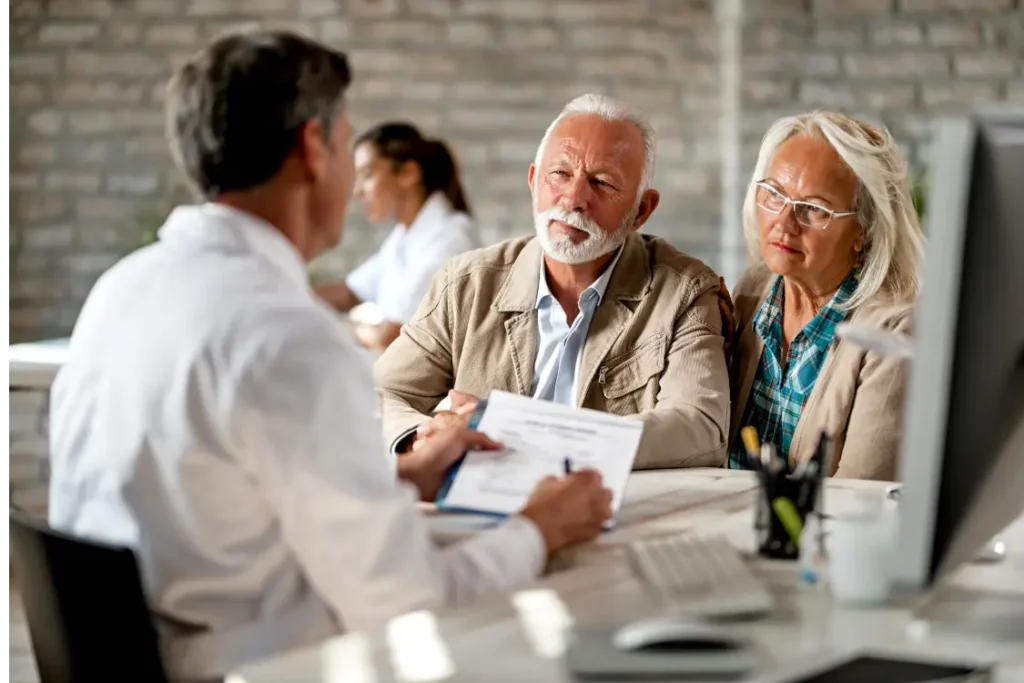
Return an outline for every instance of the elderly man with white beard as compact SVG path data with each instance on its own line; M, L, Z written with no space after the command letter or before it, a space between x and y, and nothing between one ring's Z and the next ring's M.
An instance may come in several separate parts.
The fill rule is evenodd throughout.
M642 114L621 102L599 95L584 95L569 103L546 131L528 173L537 233L455 257L438 273L415 315L374 367L385 438L399 458L440 426L467 421L478 399L494 389L640 419L646 424L633 469L721 466L724 460L729 416L729 384L719 301L720 278L708 267L659 238L637 232L658 206L659 194L652 186L656 143L654 130ZM432 413L446 396L451 398L452 410Z

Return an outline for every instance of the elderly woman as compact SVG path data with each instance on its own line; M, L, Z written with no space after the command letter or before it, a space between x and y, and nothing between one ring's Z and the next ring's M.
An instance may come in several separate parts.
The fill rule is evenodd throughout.
M749 425L792 466L812 456L822 431L834 438L835 449L828 475L889 480L896 476L906 369L904 360L880 356L836 337L836 325L845 321L909 334L913 303L918 292L924 239L910 194L905 164L892 137L885 131L838 113L815 112L778 120L765 135L742 212L748 246L758 262L746 272L734 290L737 337L732 362L732 410L729 467L751 468L740 432Z

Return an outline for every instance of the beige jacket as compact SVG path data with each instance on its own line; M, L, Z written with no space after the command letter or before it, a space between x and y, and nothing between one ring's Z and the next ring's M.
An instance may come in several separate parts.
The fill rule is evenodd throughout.
M628 238L588 332L578 377L577 405L620 415L636 415L646 423L634 469L717 466L724 462L729 404L728 374L723 348L722 323L717 301L718 277L711 269L657 237L634 233ZM385 438L392 446L422 422L452 388L481 397L496 389L529 396L537 351L537 297L542 249L533 237L516 239L453 258L434 280L416 315L374 366Z
M791 463L812 457L822 430L835 439L836 454L828 474L841 477L886 480L895 480L902 431L903 399L909 368L906 360L870 353L848 341L835 339L798 422L790 450ZM735 444L764 345L750 323L769 293L775 276L761 263L746 272L733 293L737 328L740 334L734 354L731 377L733 402L729 444ZM853 311L849 321L908 334L912 334L912 307L908 305L874 304L869 303Z

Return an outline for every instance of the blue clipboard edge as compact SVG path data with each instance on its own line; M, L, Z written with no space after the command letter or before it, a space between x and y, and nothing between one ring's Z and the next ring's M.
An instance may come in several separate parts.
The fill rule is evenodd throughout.
M446 502L446 498L461 466L465 458L464 454L451 466L446 474L445 480L440 491L435 500L436 505L439 511L454 513L473 514L492 517L497 521L505 519L510 515L506 513L448 505ZM468 428L476 430L486 410L487 404L487 399L481 399L470 417Z
M493 515L499 518L507 516L505 514L448 506L445 501L456 476L464 460L464 454L451 466L446 474L445 479L439 492L435 499L435 503L438 509L450 512L461 512ZM468 425L469 429L476 430L487 406L487 399L481 399L472 414Z

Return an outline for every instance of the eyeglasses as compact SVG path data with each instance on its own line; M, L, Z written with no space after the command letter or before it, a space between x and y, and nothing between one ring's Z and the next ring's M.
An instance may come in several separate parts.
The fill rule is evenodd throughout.
M756 187L755 201L759 207L776 214L781 214L787 205L792 205L794 217L800 225L817 230L823 230L829 225L833 218L857 215L855 211L838 212L811 202L797 201L791 199L772 186L760 181L755 183Z

